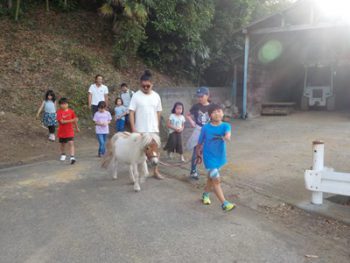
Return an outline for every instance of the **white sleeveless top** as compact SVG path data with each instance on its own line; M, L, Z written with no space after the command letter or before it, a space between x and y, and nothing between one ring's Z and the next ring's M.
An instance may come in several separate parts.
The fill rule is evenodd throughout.
M45 103L44 106L44 111L47 113L56 113L55 103L53 101L49 100L44 102Z

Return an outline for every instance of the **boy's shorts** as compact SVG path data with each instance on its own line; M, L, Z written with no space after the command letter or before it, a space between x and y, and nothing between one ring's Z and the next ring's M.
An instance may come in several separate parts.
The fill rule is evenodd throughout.
M221 177L220 176L219 169L215 168L214 169L210 169L206 170L208 171L208 174L209 178L213 179L217 179Z
M59 138L59 143L68 143L70 141L74 141L74 137L68 137L66 138Z

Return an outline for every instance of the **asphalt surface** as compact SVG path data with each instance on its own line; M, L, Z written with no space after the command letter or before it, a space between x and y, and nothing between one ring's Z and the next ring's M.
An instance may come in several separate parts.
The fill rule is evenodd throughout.
M0 170L0 263L31 262L150 262L310 262L350 262L349 247L331 240L322 239L310 232L298 229L292 229L268 219L263 215L241 203L234 211L224 213L213 196L211 206L203 206L200 201L201 191L192 185L171 177L161 181L149 177L141 187L141 192L135 193L123 166L118 180L113 180L107 171L100 169L97 158L90 156L80 157L74 166L53 161ZM305 255L317 256L309 258Z

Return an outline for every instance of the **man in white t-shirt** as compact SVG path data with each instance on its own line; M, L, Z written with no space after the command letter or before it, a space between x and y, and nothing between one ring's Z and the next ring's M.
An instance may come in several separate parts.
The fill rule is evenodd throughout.
M159 133L159 127L162 108L161 101L159 94L152 90L153 86L151 79L151 75L147 70L141 78L141 90L137 91L132 97L129 107L129 114L131 130L132 132L145 133ZM158 167L155 167L154 172L154 176L159 179L165 178L159 173Z
M89 107L91 108L92 112L92 117L98 111L98 107L97 106L100 101L105 101L108 108L108 87L102 84L103 82L103 77L100 75L96 75L95 79L95 83L90 86L88 93L89 93L88 100Z

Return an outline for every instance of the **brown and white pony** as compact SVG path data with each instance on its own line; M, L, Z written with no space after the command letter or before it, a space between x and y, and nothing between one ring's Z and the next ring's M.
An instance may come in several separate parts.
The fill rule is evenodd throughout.
M132 133L124 132L122 133L116 133L111 139L106 156L103 161L102 167L108 168L110 165L113 170L113 178L117 179L118 172L117 171L119 163L125 163L129 165L129 171L130 177L134 185L134 191L141 191L140 184L144 182L146 177L149 175L147 165L147 160L153 165L158 165L159 161L159 151L161 144L160 137L154 133ZM138 167L141 167L141 177L140 175Z

